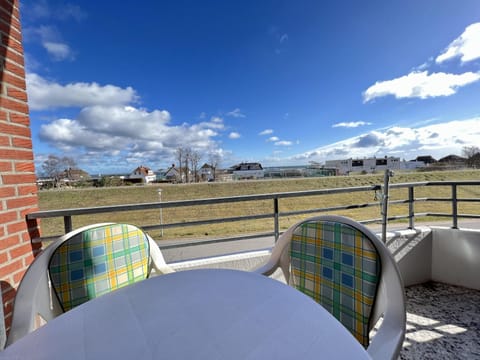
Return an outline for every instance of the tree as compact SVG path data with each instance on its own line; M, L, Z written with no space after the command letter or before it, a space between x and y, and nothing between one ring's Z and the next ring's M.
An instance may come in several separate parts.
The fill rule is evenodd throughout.
M186 183L189 183L190 181L190 173L189 164L191 159L192 153L192 152L191 148L185 148L185 159L184 163L185 165L184 170Z
M74 159L70 157L65 156L61 158L55 155L50 154L47 159L43 162L42 166L43 174L44 176L53 178L55 181L55 183L62 177L70 178L70 170L75 169L76 167L76 163Z
M465 146L462 150L462 154L467 160L466 159L467 166L472 167L479 167L480 165L480 148L476 146Z
M211 151L208 155L209 160L209 164L212 168L213 172L213 180L216 181L216 177L217 167L220 165L221 157L219 153L214 151Z
M178 147L176 151L176 159L178 162L178 169L180 180L180 182L183 182L184 177L182 176L183 170L183 164L185 157L185 152L186 152L185 148L181 147Z
M192 171L193 169L194 182L198 182L198 165L200 161L201 157L201 156L198 152L194 151L192 151L190 155L190 167Z

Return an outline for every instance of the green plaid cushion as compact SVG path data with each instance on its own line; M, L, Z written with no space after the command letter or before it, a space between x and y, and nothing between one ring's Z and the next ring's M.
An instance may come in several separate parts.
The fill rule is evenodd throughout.
M323 306L343 324L365 348L369 343L369 322L380 276L380 258L373 244L363 233L346 224L331 222L323 222L313 221L301 224L293 233L290 250L292 279L293 286L311 297Z
M145 234L139 229L131 225L121 224L113 224L91 229L78 234L66 241L56 249L50 260L49 271L52 284L64 311L68 310L89 300L124 286L147 278L149 269L149 242Z

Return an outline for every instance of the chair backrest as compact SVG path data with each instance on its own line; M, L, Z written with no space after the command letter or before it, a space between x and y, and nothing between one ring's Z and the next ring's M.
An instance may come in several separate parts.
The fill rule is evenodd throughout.
M324 215L303 220L287 229L280 237L273 248L269 260L254 271L268 276L274 274L277 268L281 268L287 282L311 297L333 314L358 340L362 344L373 359L394 359L398 357L405 336L406 318L405 298L403 282L395 260L389 250L373 232L358 222L342 216ZM370 340L369 333L381 316L383 320Z
M379 284L381 267L380 258L373 243L364 233L348 224L333 221L321 220L310 220L300 224L293 230L290 246L290 260L291 274L290 281L293 286L311 297L325 308L341 322L357 339L365 348L369 345L370 322L374 303Z
M174 271L167 265L159 248L151 237L133 225L108 223L101 223L86 226L75 230L61 237L45 248L35 259L27 270L17 290L14 305L12 323L7 341L8 346L36 328L38 317L48 321L82 303L106 293L148 277L152 274L159 275Z
M63 310L67 311L89 300L119 288L147 278L150 271L150 260L149 241L146 234L141 230L134 226L126 224L110 224L88 229L76 234L58 246L51 256L48 268L52 286Z

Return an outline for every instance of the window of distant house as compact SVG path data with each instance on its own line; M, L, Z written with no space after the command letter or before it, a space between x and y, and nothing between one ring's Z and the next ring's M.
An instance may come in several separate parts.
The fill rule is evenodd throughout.
M376 159L376 164L377 166L382 165L387 165L387 159Z
M363 166L363 160L352 160L352 166L354 167Z

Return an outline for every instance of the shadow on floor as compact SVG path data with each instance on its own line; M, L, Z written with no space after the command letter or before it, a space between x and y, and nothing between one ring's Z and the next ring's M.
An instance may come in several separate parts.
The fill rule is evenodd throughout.
M433 282L427 283L406 288L407 314L407 325L405 341L399 359L480 359L480 291Z

